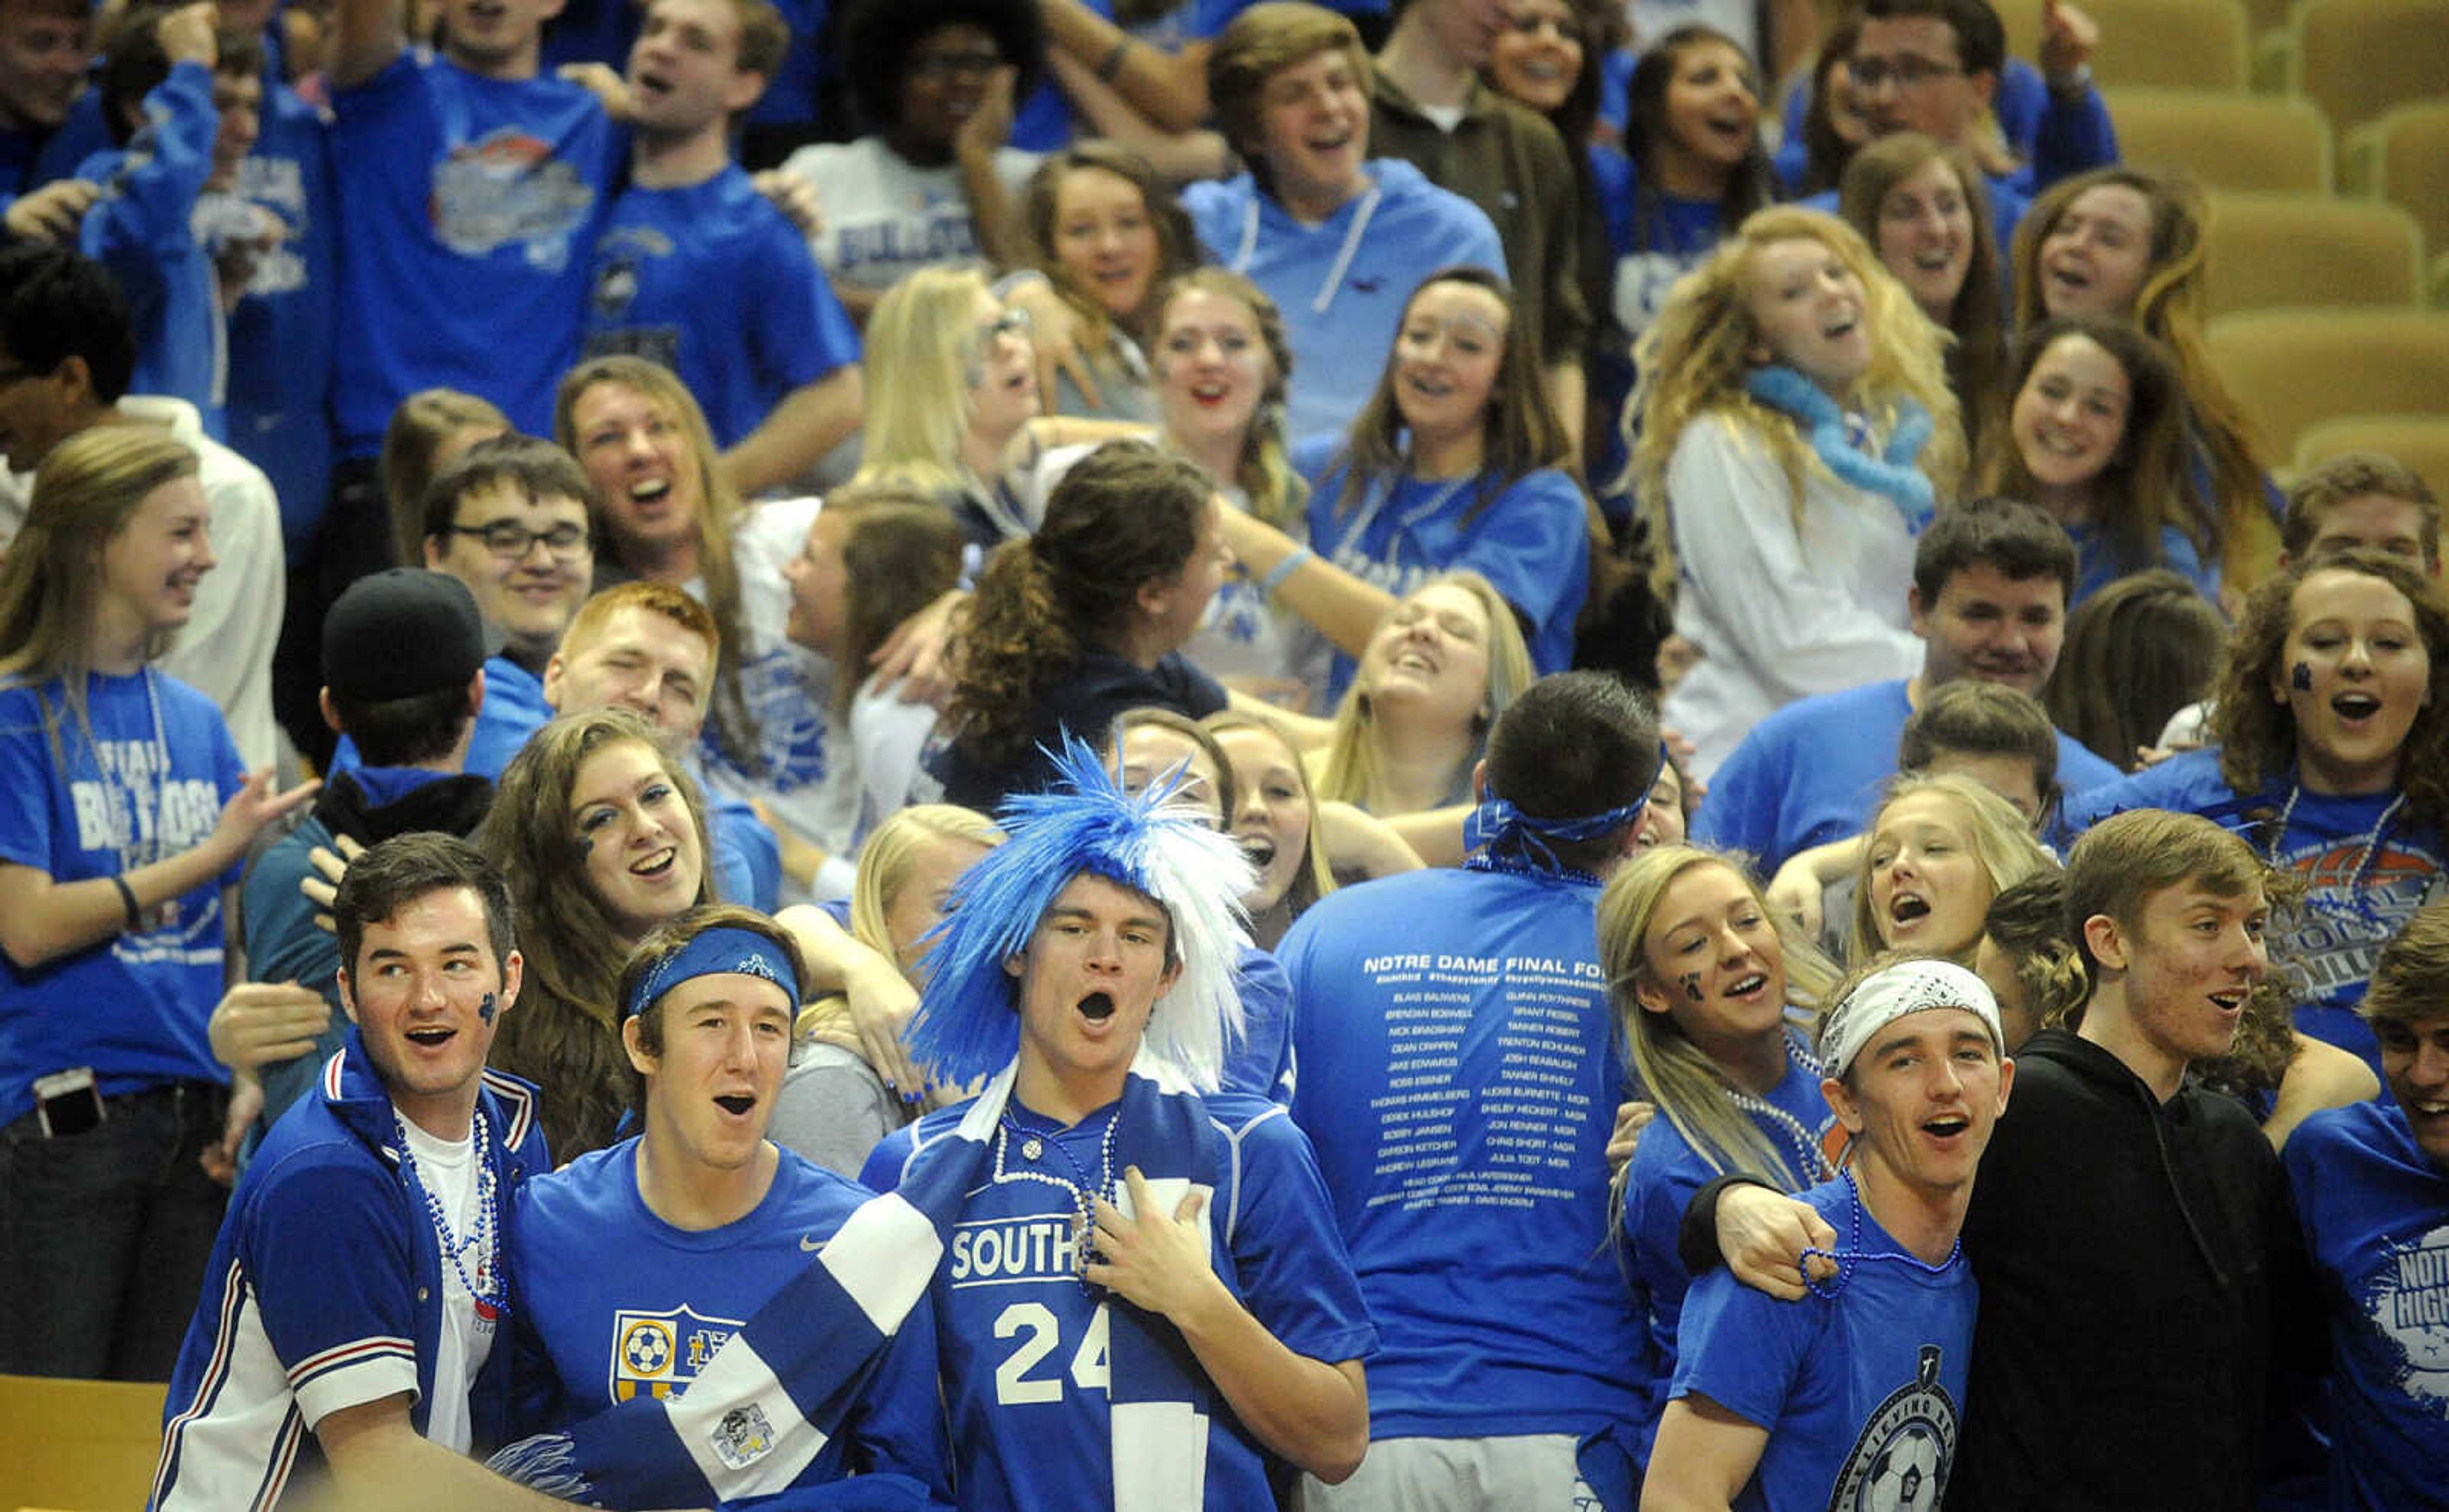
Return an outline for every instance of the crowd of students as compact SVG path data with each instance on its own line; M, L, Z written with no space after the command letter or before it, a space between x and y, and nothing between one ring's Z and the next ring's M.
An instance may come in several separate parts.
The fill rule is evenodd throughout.
M2277 488L2201 344L2204 202L2182 174L2125 166L2086 62L2113 37L2057 2L2025 62L1984 0L1742 8L1713 23L1596 0L1133 6L1091 0L852 0L833 18L760 0L137 5L0 0L0 1269L19 1289L0 1371L171 1382L152 1504L1301 1508L2429 1506L2449 1481L2441 1335L2449 1306L2449 620L2433 489L2388 457L2354 454ZM1772 151L1767 60L1798 78Z

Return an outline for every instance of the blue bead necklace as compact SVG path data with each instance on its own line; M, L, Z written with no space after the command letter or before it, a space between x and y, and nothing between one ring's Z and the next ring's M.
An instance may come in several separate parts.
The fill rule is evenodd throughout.
M1933 1275L1943 1275L1959 1261L1961 1251L1960 1232L1945 1259L1938 1265L1923 1261L1911 1254L1901 1252L1865 1253L1861 1245L1865 1209L1856 1177L1849 1169L1844 1176L1851 1198L1849 1233L1844 1247L1833 1251L1808 1246L1801 1253L1803 1260L1815 1255L1829 1259L1838 1266L1837 1274L1823 1281L1810 1278L1807 1268L1804 1273L1807 1286L1817 1294L1834 1300L1842 1291L1849 1265L1865 1260L1901 1264Z
M494 1320L507 1311L507 1290L502 1284L498 1254L499 1223L495 1175L486 1153L490 1147L488 1124L481 1106L474 1113L471 1152L477 1170L478 1211L475 1222L465 1237L457 1235L442 1204L430 1185L420 1179L404 1119L395 1110L395 1120L398 1127L401 1173L421 1195L439 1247L471 1297L479 1319ZM478 1262L472 1277L468 1268L467 1259L472 1254Z

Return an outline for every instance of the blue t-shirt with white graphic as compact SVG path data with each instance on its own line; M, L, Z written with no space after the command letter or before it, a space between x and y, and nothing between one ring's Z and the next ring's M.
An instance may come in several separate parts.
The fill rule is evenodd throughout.
M1954 1458L1979 1296L1971 1267L1959 1253L1933 1270L1902 1249L1860 1204L1851 1181L1839 1178L1802 1195L1836 1230L1844 1263L1833 1297L1819 1292L1789 1304L1745 1287L1723 1268L1694 1281L1684 1311L1673 1396L1699 1393L1769 1433L1756 1474L1733 1503L1751 1512L1817 1512L1821 1509L1938 1507Z
M728 450L749 435L786 394L860 358L858 336L799 230L759 192L736 163L700 185L659 189L631 187L619 196L594 249L584 343L588 356L620 353L644 356L675 371L704 409L718 446Z
M1342 444L1340 438L1314 437L1294 447L1291 461L1313 485L1307 507L1309 544L1321 558L1399 598L1448 568L1470 568L1487 579L1521 619L1533 665L1542 676L1572 665L1572 627L1585 597L1589 566L1588 516L1579 486L1561 469L1540 469L1500 488L1495 474L1433 481L1403 475L1364 480L1348 510L1341 502L1348 469L1334 465ZM1340 697L1356 667L1352 657L1337 653L1326 692L1330 701Z
M1617 1051L1595 933L1595 879L1443 868L1339 890L1305 911L1278 948L1297 1004L1295 1120L1310 1135L1367 1303L1385 1338L1368 1371L1373 1435L1453 1438L1599 1431L1629 1422L1638 1412L1641 1329L1608 1239L1608 1138L1629 1074Z
M0 689L0 791L16 796L0 807L0 862L30 868L62 884L123 874L196 847L212 834L223 804L244 784L245 771L220 713L202 694L173 679L149 670L130 676L89 675L87 726L67 707L62 681ZM205 1028L223 987L225 925L220 889L238 880L236 865L221 877L145 911L141 926L29 969L0 960L0 1126L31 1111L33 1081L59 1071L90 1065L106 1098L183 1079L225 1083L228 1074L212 1054Z
M518 1194L508 1255L519 1360L513 1436L557 1430L636 1396L682 1396L724 1343L799 1273L871 1193L783 1149L766 1196L746 1215L716 1229L690 1232L668 1224L648 1209L638 1189L639 1139L632 1138L527 1183ZM861 1405L793 1483L820 1485L855 1469L909 1475L949 1501L933 1378L934 1338L925 1310L914 1310L860 1386Z
M2221 775L2219 747L2189 752L2088 794L2065 810L2064 827L2068 840L2113 813L2149 808L2201 814L2244 834L2257 851L2305 885L2304 902L2274 916L2266 939L2272 962L2295 968L2308 994L2294 1015L2297 1030L2361 1055L2379 1073L2379 1045L2358 1011L2381 950L2425 905L2442 896L2444 861L2449 855L2438 828L2407 819L2399 793L2332 797L2297 790L2291 774L2255 794L2238 794Z
M2449 1175L2417 1145L2402 1108L2365 1102L2313 1114L2291 1135L2282 1152L2309 1254L2322 1283L2333 1348L2334 1399L2330 1507L2373 1512L2449 1505L2443 1467L2449 1464Z
M517 82L483 78L446 62L404 54L362 85L336 91L332 154L345 213L339 223L341 301L351 317L352 356L338 367L333 397L345 457L375 456L396 404L417 390L443 385L475 392L499 406L523 434L550 435L555 386L575 356L592 248L627 150L627 139L585 87L547 75Z
M1124 1183L1109 1137L1119 1101L1064 1130L1013 1100L990 1157L987 1179L964 1202L930 1292L964 1512L1028 1512L1055 1507L1090 1512L1113 1506L1108 1355L1109 1302L1076 1274L1075 1187ZM1205 1212L1215 1273L1273 1336L1296 1353L1332 1363L1368 1356L1378 1340L1346 1260L1307 1141L1276 1103L1214 1092L1204 1099L1224 1152ZM1219 1511L1271 1508L1263 1452L1219 1396L1209 1432L1205 1506ZM966 1103L886 1137L861 1173L872 1184L894 1186L918 1135L932 1136L966 1113Z

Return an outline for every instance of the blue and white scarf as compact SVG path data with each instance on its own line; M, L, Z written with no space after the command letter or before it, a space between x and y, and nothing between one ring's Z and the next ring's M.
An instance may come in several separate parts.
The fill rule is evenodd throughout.
M1871 438L1867 424L1841 409L1834 399L1791 366L1770 365L1751 369L1745 381L1750 396L1802 423L1816 454L1837 478L1858 488L1885 497L1897 507L1911 533L1918 536L1935 516L1935 487L1914 464L1935 432L1927 410L1910 397L1900 399L1899 423L1879 456L1865 450Z
M800 1275L769 1300L717 1353L682 1396L632 1398L558 1433L536 1436L499 1451L490 1464L497 1472L545 1493L588 1504L626 1507L700 1506L781 1493L831 1442L905 1317L923 1302L967 1194L988 1179L998 1124L1010 1101L1017 1062L999 1072L955 1124L912 1151L897 1190L861 1204ZM1109 1296L1109 1396L1116 1512L1181 1512L1203 1505L1212 1389L1171 1324ZM1187 1078L1145 1047L1132 1065L1116 1116L1116 1166L1139 1166L1159 1214L1170 1215L1192 1190L1212 1197L1218 1166L1217 1140L1205 1108ZM792 1505L879 1505L856 1480L791 1494ZM1116 1204L1131 1216L1128 1191L1113 1194Z

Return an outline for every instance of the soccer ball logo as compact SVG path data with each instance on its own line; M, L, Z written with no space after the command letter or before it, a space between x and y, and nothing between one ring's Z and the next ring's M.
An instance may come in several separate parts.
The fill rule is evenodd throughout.
M1938 1505L1943 1454L1939 1442L1928 1423L1912 1422L1880 1449L1873 1461L1857 1503L1866 1512L1927 1512Z
M624 1339L622 1349L623 1358L630 1372L639 1376L653 1376L662 1374L667 1367L672 1353L672 1339L668 1330L658 1321L647 1321L632 1327Z

